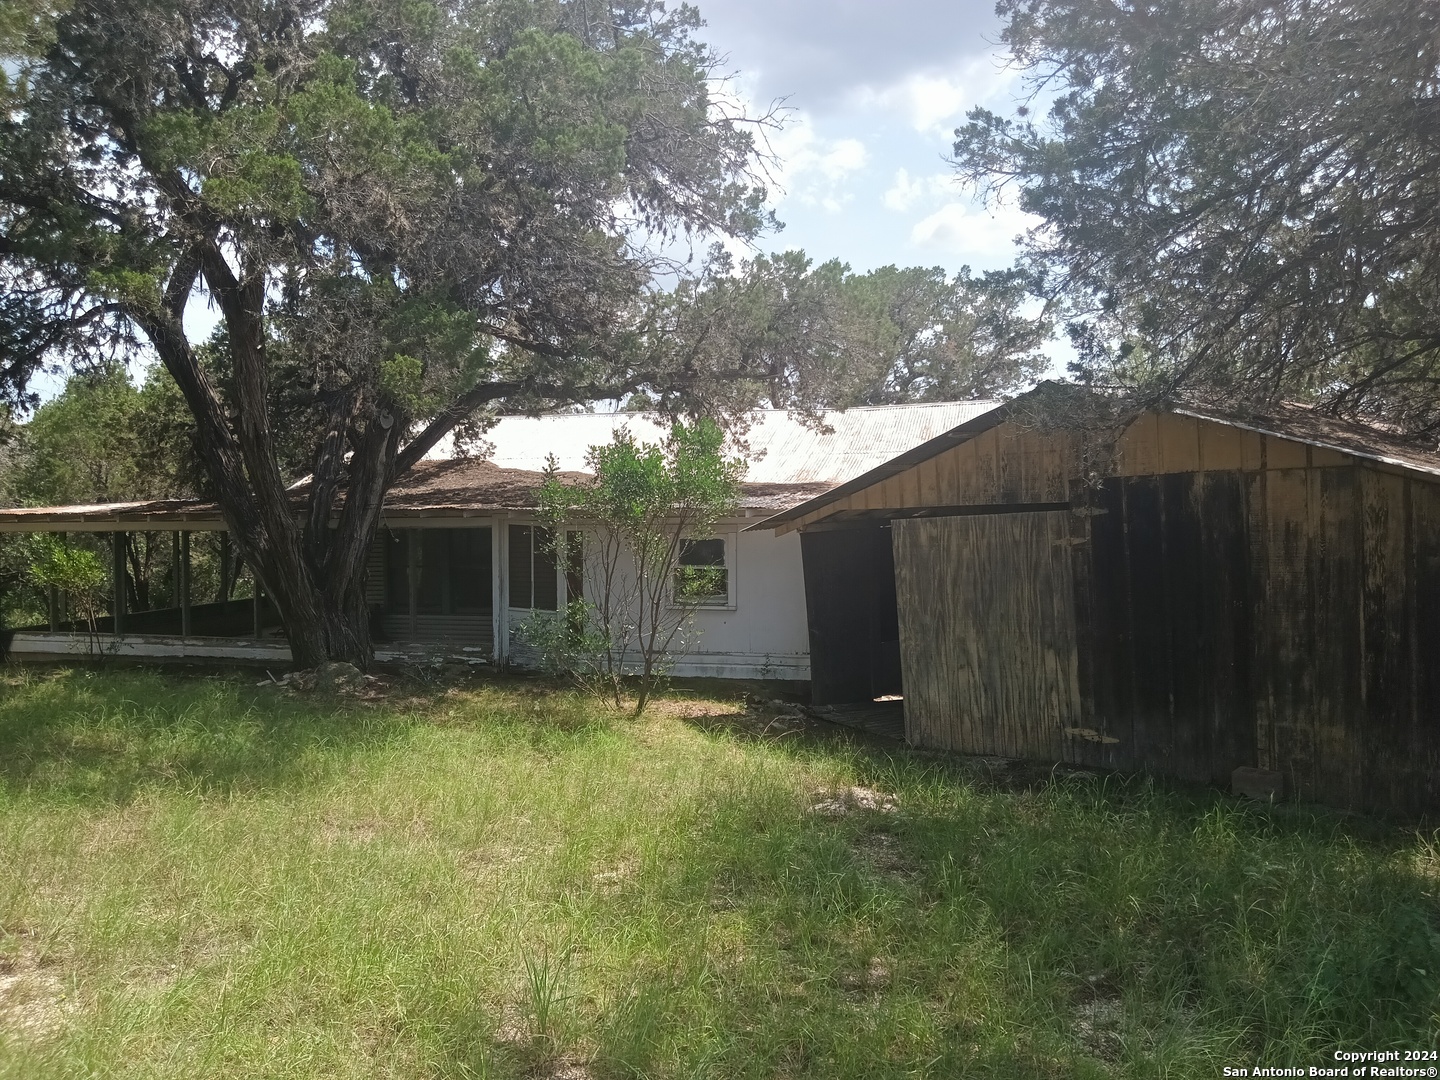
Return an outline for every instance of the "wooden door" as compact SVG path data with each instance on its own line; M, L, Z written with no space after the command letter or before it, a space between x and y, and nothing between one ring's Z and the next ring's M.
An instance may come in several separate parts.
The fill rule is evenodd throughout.
M1081 716L1068 511L896 520L893 528L907 736L915 744L972 753L1060 760L1064 757L1064 729L1079 726Z

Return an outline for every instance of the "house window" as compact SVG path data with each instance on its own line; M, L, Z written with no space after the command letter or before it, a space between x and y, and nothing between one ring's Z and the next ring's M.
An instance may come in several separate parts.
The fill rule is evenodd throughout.
M389 607L400 612L409 612L412 581L414 592L414 612L423 615L489 615L492 607L491 532L489 528L442 529L405 530L386 534L386 587Z
M682 540L678 564L675 571L674 594L676 603L704 607L733 607L732 578L727 556L729 546L726 538Z
M550 530L537 526L523 525L510 525L508 534L509 546L510 607L516 609L556 610L558 606L558 570L553 535Z

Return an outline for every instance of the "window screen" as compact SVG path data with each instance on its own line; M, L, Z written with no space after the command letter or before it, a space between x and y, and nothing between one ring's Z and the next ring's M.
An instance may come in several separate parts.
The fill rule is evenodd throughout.
M385 603L388 610L401 613L409 613L408 541L409 532L385 530L381 533L385 560Z
M425 615L488 614L492 610L491 533L489 528L415 529L385 533L387 608L403 613L410 611L411 561L413 557L416 612Z
M509 529L509 548L510 608L556 610L558 606L558 571L553 539L550 530L529 525L511 525Z
M445 530L449 538L448 559L449 563L450 611L455 614L489 614L492 609L492 583L491 532L489 528L471 529Z
M675 575L675 602L705 606L727 606L729 602L729 583L724 538L683 540Z

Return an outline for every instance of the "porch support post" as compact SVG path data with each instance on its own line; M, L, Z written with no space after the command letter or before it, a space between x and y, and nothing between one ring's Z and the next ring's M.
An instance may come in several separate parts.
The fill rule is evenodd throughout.
M192 635L191 594L191 535L189 531L182 531L178 533L180 550L178 583L181 620L181 633L184 638Z
M171 531L171 582L172 598L171 608L178 609L180 605L179 601L181 572L180 567L181 558L180 547L180 530Z
M53 633L59 631L60 614L59 610L60 602L58 586L52 585L48 587L47 606L47 611L49 630Z
M495 570L496 578L496 614L497 626L496 643L497 665L503 668L508 662L510 639L509 615L510 597L509 560L509 521L504 515L494 519L497 538Z
M112 583L114 599L112 609L112 633L119 638L124 632L126 601L125 535L123 531L112 532Z
M420 560L421 550L418 529L406 529L407 543L408 622L412 641L417 635L418 598L420 580Z
M252 570L253 591L252 598L252 610L253 636L257 638L261 637L262 631L262 615L263 593L261 581L256 573Z
M504 654L502 646L502 628L504 616L505 589L504 582L504 551L501 538L505 526L502 518L491 518L492 556L492 661L498 664Z

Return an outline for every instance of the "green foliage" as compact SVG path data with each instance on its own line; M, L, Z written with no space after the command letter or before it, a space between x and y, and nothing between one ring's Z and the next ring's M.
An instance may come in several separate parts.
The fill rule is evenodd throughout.
M688 645L694 607L712 593L703 570L692 576L679 565L685 539L708 537L719 522L735 513L746 462L725 452L726 435L715 422L703 419L690 423L676 422L662 445L638 441L626 426L617 430L610 443L591 447L587 454L588 477L576 480L562 477L552 457L539 493L540 515L557 539L562 566L580 561L588 598L558 618L540 617L541 623L528 632L550 662L579 676L601 680L619 705L628 675L635 675L637 716L672 663ZM570 530L583 529L582 552L573 552Z
M1151 4L1114 4L1106 0L1003 0L1004 40L1035 94L1012 118L977 108L957 134L956 161L963 175L1008 195L1046 222L1026 242L1041 293L1062 309L1079 352L1079 376L1149 402L1180 390L1243 405L1296 397L1351 415L1383 420L1435 439L1440 426L1440 149L1433 132L1440 97L1440 8L1423 0L1256 2L1249 0L1164 0Z
M547 674L573 680L583 687L603 687L608 689L595 661L606 653L610 643L600 628L595 605L586 598L574 598L558 611L535 610L526 620L514 628L517 639L536 653L539 668Z
M668 244L682 234L752 238L768 223L750 123L715 109L717 58L693 37L701 22L693 8L578 0L459 4L444 0L317 0L299 12L278 0L235 5L228 0L75 0L60 11L29 6L0 30L20 42L9 60L0 125L0 401L22 400L39 365L130 359L152 350L182 391L211 492L223 502L240 556L268 582L299 660L370 659L362 602L363 556L378 521L384 489L450 431L506 411L534 410L623 394L660 373L633 333ZM185 312L201 294L221 313L225 331L206 344L189 340ZM303 530L286 528L297 467L313 477Z
M704 275L654 299L647 314L646 347L659 356L652 363L662 371L691 370L698 376L669 383L656 378L646 398L666 412L722 415L737 420L757 401L799 411L867 405L996 397L1016 392L1037 378L1048 362L1042 351L1053 329L1044 312L1029 314L1031 277L1018 271L988 272L975 278L966 267L951 278L942 268L883 268L857 275L837 259L816 265L801 251L793 250L735 264L723 251L714 252Z
M30 569L37 585L54 587L76 595L97 595L107 579L106 567L92 550L71 546L53 536L43 534L35 538L36 555Z
M42 534L31 538L32 562L29 569L33 583L44 589L53 589L68 597L83 618L89 633L92 649L96 647L97 623L105 604L105 586L109 576L106 567L94 550L69 544L54 536Z

